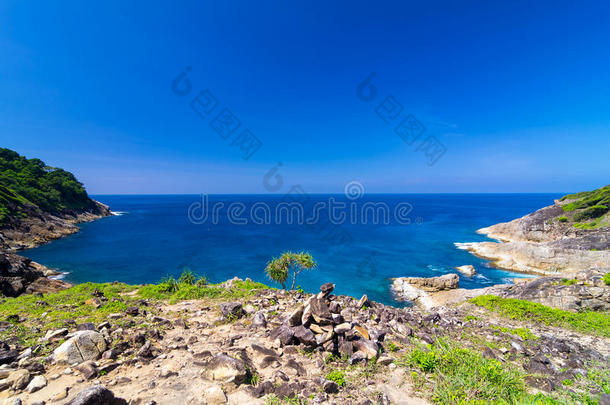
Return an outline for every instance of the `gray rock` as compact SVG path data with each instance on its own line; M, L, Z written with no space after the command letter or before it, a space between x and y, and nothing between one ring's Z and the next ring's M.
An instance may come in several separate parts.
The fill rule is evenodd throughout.
M94 378L98 375L98 371L93 361L87 361L82 363L78 366L75 368L88 380Z
M278 339L282 345L290 345L293 341L294 335L294 331L290 328L286 326L282 325L275 329L271 332L270 337L273 340Z
M62 363L67 364L80 363L84 361L98 359L106 349L106 343L103 336L99 333L94 331L87 330L76 332L73 336L57 348L56 348L51 357L56 363Z
M220 310L223 316L227 318L239 318L243 315L244 311L241 303L237 302L226 302L220 304Z
M113 393L102 385L94 385L82 391L66 404L64 405L112 405L127 404L127 402L119 398L116 398Z
M310 302L311 314L316 323L323 325L332 324L332 318L331 313L327 304L323 299L313 298Z
M336 382L328 380L324 382L323 387L324 392L328 393L329 394L334 394L339 392L339 386Z
M324 284L320 287L320 290L326 298L327 296L331 294L332 291L334 290L335 286L334 284L329 282Z
M46 378L42 375L38 375L33 378L27 386L26 389L28 393L32 393L37 391L43 388L47 385L47 382Z
M352 342L353 346L358 352L362 352L367 360L375 357L378 353L379 348L377 344L370 340L362 338L364 339L359 339Z
M9 374L6 382L15 390L20 390L26 387L30 380L31 376L29 371L24 369L19 369Z
M292 327L300 325L304 309L304 305L299 305L288 317L286 320L287 325Z
M308 346L316 346L316 338L313 332L301 325L293 328L292 329L294 333L294 337L301 343Z
M246 366L243 360L233 358L225 354L218 354L205 364L205 373L210 380L219 381L226 383L233 383L237 385L244 383L247 377L247 373Z

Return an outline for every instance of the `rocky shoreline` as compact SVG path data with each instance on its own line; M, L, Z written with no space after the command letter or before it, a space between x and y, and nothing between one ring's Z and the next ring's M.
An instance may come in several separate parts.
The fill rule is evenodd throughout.
M60 274L27 258L18 255L13 252L25 249L32 248L59 238L78 232L78 223L88 222L112 215L109 207L93 200L93 207L85 211L68 211L61 214L52 214L33 209L27 218L14 218L0 229L0 293L5 296L13 297L27 293L45 293L67 288L71 284L52 278Z
M0 250L13 251L21 250L36 247L62 237L75 233L79 231L77 223L89 222L112 215L108 206L99 202L92 200L92 208L82 211L68 211L53 214L32 208L25 218L14 218L9 222L0 228Z
M610 228L590 229L579 229L558 219L564 214L563 206L570 202L556 201L554 205L543 208L535 212L509 222L498 224L476 231L498 241L498 242L457 243L458 248L464 249L483 259L490 260L495 267L506 270L531 274L569 276L585 269L608 269L610 265Z

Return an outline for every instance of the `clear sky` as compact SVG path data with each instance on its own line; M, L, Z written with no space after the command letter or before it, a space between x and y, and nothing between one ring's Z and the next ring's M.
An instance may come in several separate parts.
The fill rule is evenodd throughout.
M0 145L74 172L91 193L266 193L262 178L278 161L284 184L278 194L299 183L307 192L342 192L345 183L358 180L370 192L565 192L596 188L610 182L610 1L344 1L295 2L283 1L119 1L93 2L2 1L0 5ZM209 124L223 108L229 108L241 123L236 133L224 141ZM394 133L395 125L410 113L427 129L411 146ZM202 119L188 106L192 99L207 88L219 104L208 119ZM241 129L249 129L263 144L248 161L233 141ZM395 120L387 124L374 110L390 95L404 107ZM447 151L433 166L418 145L432 135ZM366 102L357 97L356 87L373 71L377 98ZM172 80L189 66L190 94L181 97L172 91Z

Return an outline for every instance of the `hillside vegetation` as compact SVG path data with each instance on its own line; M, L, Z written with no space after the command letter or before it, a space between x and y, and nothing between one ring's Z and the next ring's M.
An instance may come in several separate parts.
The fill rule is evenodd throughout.
M76 179L73 174L62 169L47 166L41 159L28 159L9 149L0 148L0 226L14 218L21 218L27 216L29 212L43 211L51 213L56 213L71 210L83 210L91 207L95 204L88 196L83 184Z
M559 200L566 215L558 217L559 222L572 222L574 227L585 229L594 229L610 225L607 214L610 210L610 185L592 191L582 192L564 196Z

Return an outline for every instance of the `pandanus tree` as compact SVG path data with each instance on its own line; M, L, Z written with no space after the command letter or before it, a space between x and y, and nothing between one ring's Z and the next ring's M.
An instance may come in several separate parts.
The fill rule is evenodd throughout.
M281 284L283 289L286 289L286 282L292 273L292 281L291 290L295 289L296 279L298 274L307 269L313 269L317 267L317 264L309 252L301 252L297 253L291 252L284 252L280 257L272 258L267 264L265 271L268 277L272 280Z

